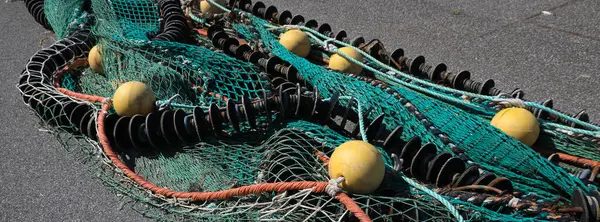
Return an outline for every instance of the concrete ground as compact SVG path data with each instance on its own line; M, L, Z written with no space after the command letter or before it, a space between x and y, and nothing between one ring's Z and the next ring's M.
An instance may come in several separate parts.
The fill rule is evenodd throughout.
M294 14L301 14L306 18L329 23L335 30L344 29L352 36L363 35L366 39L379 38L390 50L402 46L408 56L424 55L430 63L445 62L452 71L470 70L475 80L495 79L498 87L506 91L519 87L525 91L527 100L538 101L552 97L557 108L571 112L587 109L594 121L599 120L600 104L596 102L600 92L595 90L600 82L600 2L595 0L539 0L517 1L461 0L455 1L431 0L399 1L373 0L367 1L353 0L335 1L313 0L297 1L269 0L265 3L276 5L280 10L287 9ZM0 221L141 221L145 219L131 209L117 210L119 203L116 197L81 167L72 156L68 155L52 137L38 130L37 120L21 101L16 87L17 77L23 69L28 58L40 49L40 40L48 36L27 12L22 2L0 3L0 110L0 148L4 157L0 162Z

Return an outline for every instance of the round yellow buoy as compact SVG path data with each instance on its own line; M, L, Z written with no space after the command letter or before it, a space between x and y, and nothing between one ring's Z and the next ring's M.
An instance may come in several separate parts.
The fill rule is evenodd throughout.
M379 151L372 145L366 142L358 140L352 140L344 143L337 147L331 156L328 163L329 175L332 179L336 179L340 177L344 177L344 181L340 185L341 188L347 191L358 194L368 194L376 190L383 180L385 171L384 161Z
M117 89L113 96L113 105L115 110L119 116L127 116L131 117L137 114L146 115L152 112L154 105L156 99L150 87L143 83L135 81L131 81L123 84Z
M363 67L358 64L353 63L342 56L338 55L339 54L335 54L330 57L329 63L329 68L338 71L346 73L358 74L362 71ZM362 62L363 58L361 54L356 50L350 47L343 47L338 50L356 60Z
M279 41L285 48L300 57L305 57L309 55L311 47L311 43L307 34L297 29L293 29L284 33L281 37Z
M202 0L200 3L200 9L203 15L204 14L216 14L223 13L225 12L218 7L205 0ZM226 2L225 0L214 0L214 2L222 6L225 6Z
M492 119L490 124L494 126L502 131L508 135L513 137L525 144L529 146L532 146L538 138L540 131L539 123L535 117L531 112L526 109L520 108L506 108L497 113Z
M96 45L89 51L88 58L88 63L91 69L95 72L99 74L104 74L103 62L101 61L103 60L100 51L101 50L100 45Z

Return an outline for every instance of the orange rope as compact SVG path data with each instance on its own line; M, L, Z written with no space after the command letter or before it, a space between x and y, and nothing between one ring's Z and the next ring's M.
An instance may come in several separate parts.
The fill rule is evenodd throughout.
M102 97L90 95L74 92L64 88L57 88L58 91L66 95L76 98L89 101L92 102L103 102L104 100L104 98Z
M305 182L288 182L268 183L245 186L237 188L214 192L181 192L159 187L146 180L127 167L119 158L110 145L108 138L105 133L104 122L107 112L111 106L109 103L103 103L101 112L99 112L97 123L97 129L99 140L103 150L115 166L122 170L125 175L140 185L156 194L168 197L183 198L188 198L194 201L213 200L224 200L236 196L241 196L251 194L259 194L265 192L283 192L289 190L297 190L313 188L315 193L323 193L328 184L327 182L303 181ZM335 197L340 203L344 204L349 211L361 222L368 222L372 221L369 217L347 194L340 192ZM105 98L97 96L83 94L74 92L64 88L56 88L62 93L69 96L80 99L87 100L91 102L104 102ZM324 154L318 159L325 160L329 160Z
M578 164L583 167L600 167L600 162L584 158L570 155L569 154L561 153L556 153L561 161L567 163L574 164Z

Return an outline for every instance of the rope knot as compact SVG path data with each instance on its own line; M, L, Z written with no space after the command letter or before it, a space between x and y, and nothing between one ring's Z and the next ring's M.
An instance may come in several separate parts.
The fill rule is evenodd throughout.
M283 26L287 29L300 29L300 26L296 25L285 25Z
M327 194L333 197L335 197L338 193L342 192L342 190L339 186L343 181L344 183L344 177L340 177L336 179L331 179L329 180L329 184L326 186L325 191Z
M176 99L176 98L180 96L179 94L175 94L175 95L171 97L162 104L159 105L159 111L162 111L170 107L172 101ZM157 104L159 103L158 101Z
M498 103L506 106L519 107L526 107L526 105L524 101L523 100L514 98L515 99L498 99L494 100L499 102Z
M335 53L338 48L337 46L336 46L332 43L330 43L336 40L332 38L330 38L328 39L323 42L324 46L324 49L332 53Z
M102 104L105 104L109 106L109 107L112 106L112 99L110 97L106 97L102 99ZM101 112L106 113L108 112L104 110Z

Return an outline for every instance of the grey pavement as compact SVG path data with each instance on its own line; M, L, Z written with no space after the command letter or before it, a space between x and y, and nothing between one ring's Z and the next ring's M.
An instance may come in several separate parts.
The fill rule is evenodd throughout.
M363 35L366 39L379 38L390 50L401 46L408 56L424 55L430 63L446 63L452 71L470 70L475 80L495 79L498 87L506 91L519 87L526 91L526 99L534 101L553 98L557 108L571 112L587 109L594 121L600 120L600 106L595 100L600 97L598 86L600 82L600 0L538 0L516 1L464 0L452 1L436 0L422 1L374 0L300 1L268 0L264 2L275 5L281 10L288 9L294 14L301 14L306 18L329 23L335 30L344 29L352 36ZM119 202L115 196L62 149L53 137L37 130L39 126L37 120L21 101L15 86L17 78L28 58L40 48L40 40L48 36L27 12L22 2L0 3L0 50L0 148L4 157L0 161L0 221L138 221L146 219L129 208L118 210Z

